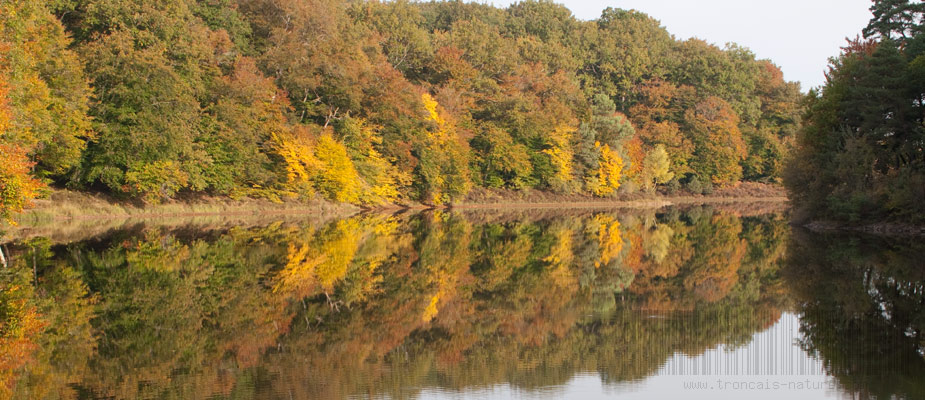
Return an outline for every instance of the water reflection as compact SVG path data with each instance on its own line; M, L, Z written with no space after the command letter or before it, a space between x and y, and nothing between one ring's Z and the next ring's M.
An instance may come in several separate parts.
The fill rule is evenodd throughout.
M849 392L912 395L921 384L866 379L888 367L867 363L871 353L844 356L852 347L846 332L879 340L879 348L862 349L912 357L921 369L922 277L897 266L906 255L895 248L883 263L891 267L858 272L832 271L830 248L802 238L792 246L789 265L784 264L791 232L784 217L774 214L743 217L699 207L685 212L639 213L586 212L567 215L485 215L438 212L409 215L364 215L326 223L282 223L211 231L139 227L65 244L38 237L9 244L12 266L2 271L0 299L0 398L278 398L413 397L509 388L515 395L558 396L583 377L596 377L608 387L618 387L658 375L678 357L703 357L719 348L731 351L755 344L755 335L780 325L782 311L796 310L804 326L803 348L825 360L825 366ZM896 368L888 371L898 380L915 376ZM887 311L888 320L872 322Z
M820 235L797 231L791 249L791 267L786 271L797 309L802 315L803 348L824 359L827 372L835 376L844 388L862 398L925 398L925 269L925 242L920 238L905 239L842 235Z

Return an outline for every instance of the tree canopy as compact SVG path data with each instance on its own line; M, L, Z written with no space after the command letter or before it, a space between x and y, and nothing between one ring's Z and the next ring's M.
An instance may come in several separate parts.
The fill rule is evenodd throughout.
M865 37L849 41L839 56L832 59L825 84L821 89L810 92L805 122L800 132L792 162L787 165L786 182L801 218L827 218L849 221L893 219L916 222L925 218L925 143L925 34L921 15L922 3L917 1L876 0L871 9L875 16L864 30Z
M186 192L271 198L321 196L331 200L370 204L408 200L442 204L460 200L473 187L546 190L606 196L695 181L730 186L741 179L776 181L799 119L799 86L784 81L777 66L732 43L721 48L699 40L678 41L650 15L608 7L597 20L580 21L564 6L548 1L521 1L506 8L456 1L445 2L310 0L86 0L70 1L8 0L1 3L0 28L6 41L2 57L11 119L2 142L21 149L29 160L31 177L50 183L158 203Z

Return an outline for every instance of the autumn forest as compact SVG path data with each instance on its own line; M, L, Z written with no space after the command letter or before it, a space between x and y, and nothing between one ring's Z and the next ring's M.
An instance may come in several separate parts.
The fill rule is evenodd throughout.
M41 1L18 0L1 2L3 110L4 209L7 216L48 185L94 191L156 203L187 192L274 199L321 197L332 201L371 205L404 200L439 205L460 200L472 187L543 190L603 197L658 189L702 193L743 180L778 182L801 119L799 84L784 81L780 68L734 43L721 48L699 40L677 41L657 20L638 12L607 8L597 21L578 21L566 7L545 1L521 2L506 9L466 2L367 2L324 0Z

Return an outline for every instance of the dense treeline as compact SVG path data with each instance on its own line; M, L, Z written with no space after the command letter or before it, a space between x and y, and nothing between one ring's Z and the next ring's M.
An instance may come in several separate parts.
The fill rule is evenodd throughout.
M476 3L444 2L301 0L75 0L71 1L2 0L0 86L7 94L0 116L4 213L17 209L45 183L96 190L157 202L184 192L275 198L319 195L330 200L371 204L404 199L443 204L459 199L473 186L519 189L528 188L606 196L663 186L701 192L742 180L777 180L799 118L799 85L784 81L778 67L731 43L722 49L699 40L676 41L655 19L638 12L607 8L596 21L579 21L563 6L545 1L524 1L503 9Z
M295 398L339 398L368 394L409 397L392 391L432 387L481 387L507 381L526 389L568 382L575 374L597 373L612 384L646 378L677 352L695 355L721 344L741 345L778 319L786 301L780 269L789 232L785 218L776 214L744 218L700 208L683 213L623 215L598 213L548 217L514 216L495 218L440 212L408 216L366 215L319 224L304 222L205 232L137 228L59 245L40 237L8 243L11 267L0 270L0 395L4 398L264 398L269 393L293 393ZM396 380L408 380L414 384L395 385ZM538 371L523 365L544 365Z
M871 10L875 16L863 31L865 37L850 41L840 56L832 59L826 83L819 91L810 91L808 109L792 162L788 167L786 183L803 218L828 218L851 221L866 219L901 219L921 222L925 216L925 79L925 5L919 1L901 0L876 0Z

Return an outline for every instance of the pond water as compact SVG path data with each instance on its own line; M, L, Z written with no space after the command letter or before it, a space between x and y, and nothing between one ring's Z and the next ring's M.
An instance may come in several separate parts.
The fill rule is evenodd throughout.
M925 398L925 243L921 240L793 231L782 213L738 212L698 207L657 211L459 211L389 215L365 214L343 219L291 219L219 225L138 223L89 233L8 235L3 248L11 263L0 276L0 399L148 399L555 398Z

